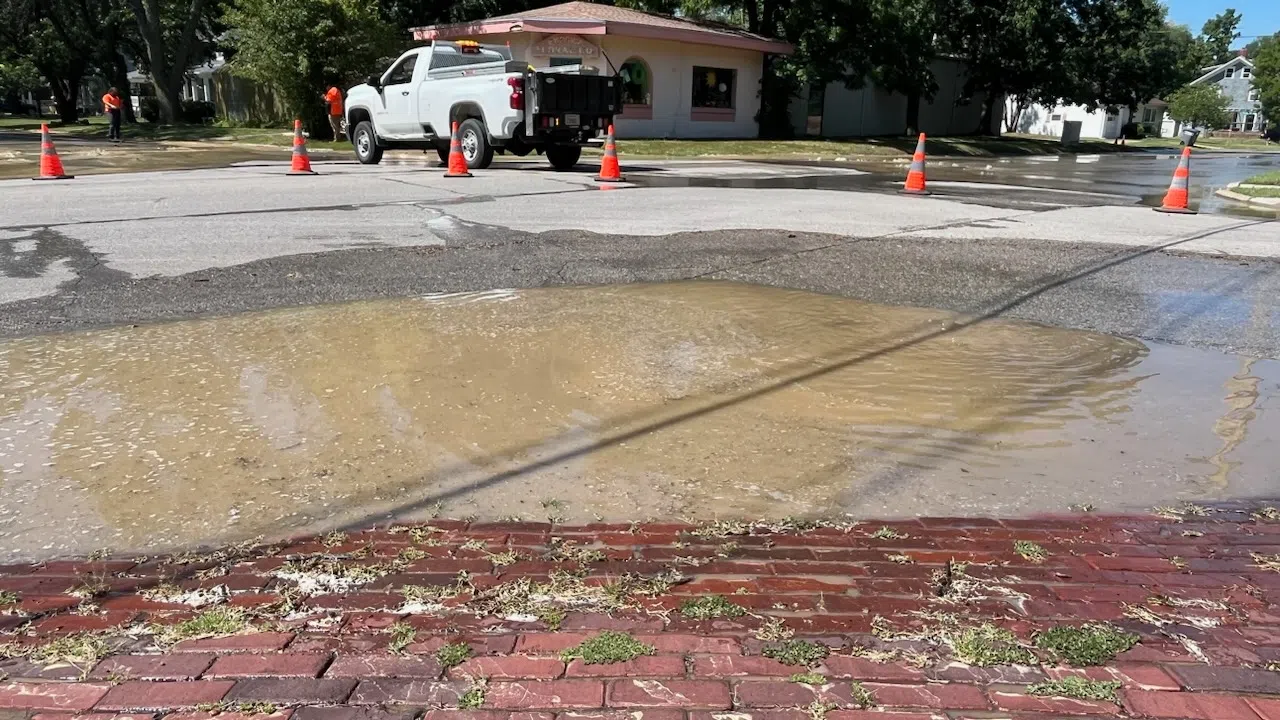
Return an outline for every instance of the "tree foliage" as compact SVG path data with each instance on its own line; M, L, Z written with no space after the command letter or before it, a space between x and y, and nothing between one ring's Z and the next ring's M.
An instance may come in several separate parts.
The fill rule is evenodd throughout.
M1230 122L1227 110L1228 101L1216 85L1202 84L1185 86L1171 94L1167 99L1169 105L1168 112L1173 119L1195 127L1218 128L1226 126Z
M1280 32L1261 40L1252 59L1254 66L1252 83L1255 89L1259 90L1263 114L1272 125L1280 124Z
M1229 8L1205 22L1202 28L1201 36L1202 52L1201 65L1217 64L1228 61L1232 56L1231 46L1240 36L1238 29L1243 17L1233 9Z
M144 52L138 57L140 63L150 74L156 90L161 122L171 123L177 116L179 108L178 97L190 66L207 61L218 32L216 22L218 6L215 0L124 0L138 31Z
M328 85L337 84L345 86L368 74L387 56L396 52L405 43L403 33L384 21L375 0L234 0L225 17L227 24L234 29L228 40L236 51L231 63L234 74L273 86L290 114L303 118L312 128L322 125L324 110L320 97Z

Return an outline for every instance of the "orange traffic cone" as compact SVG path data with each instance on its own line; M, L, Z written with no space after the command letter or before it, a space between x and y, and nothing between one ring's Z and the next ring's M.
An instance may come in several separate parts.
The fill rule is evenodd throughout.
M624 178L621 174L616 149L614 126L610 124L608 128L600 171L595 180L602 182L622 182Z
M473 175L469 170L462 149L458 123L453 121L451 129L451 140L448 158L448 167L444 177L472 177Z
M295 119L291 168L287 175L316 175L317 173L311 169L309 158L306 147L306 141L303 133L301 119Z
M47 124L41 124L41 146L40 175L31 179L38 180L71 179L75 176L65 174L63 167L52 142Z
M926 138L925 133L920 133L919 139L905 183L904 187L900 192L905 194L926 195L930 194L926 189L925 158L925 150Z
M1179 163L1175 170L1171 184L1165 196L1161 207L1154 208L1157 212L1184 214L1196 214L1188 207L1189 195L1189 171L1191 148L1188 146L1183 148Z

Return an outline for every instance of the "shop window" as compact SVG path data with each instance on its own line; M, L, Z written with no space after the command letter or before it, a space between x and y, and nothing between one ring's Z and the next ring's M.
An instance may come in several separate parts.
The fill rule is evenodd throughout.
M825 83L814 82L809 85L805 134L809 136L820 136L822 132L822 123L825 104Z
M694 66L693 71L691 106L691 120L730 121L734 120L736 72L731 69L703 67Z
M550 57L550 66L553 67L581 65L583 60L579 57Z
M652 74L647 64L640 58L634 57L626 60L618 70L622 82L623 98L623 112L622 117L630 119L652 119Z
M735 71L731 69L700 67L693 67L692 107L698 109L722 109L731 110L735 107L734 99Z

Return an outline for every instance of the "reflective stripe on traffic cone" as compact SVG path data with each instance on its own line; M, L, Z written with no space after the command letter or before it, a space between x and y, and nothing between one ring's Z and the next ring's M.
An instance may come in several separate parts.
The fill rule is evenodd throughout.
M910 168L903 188L900 192L907 194L926 195L931 194L926 190L925 155L926 136L921 132Z
M291 168L287 175L313 175L318 174L311 169L311 167L306 147L306 141L303 133L301 119L295 119Z
M617 155L614 127L611 123L608 127L604 150L604 155L602 159L599 174L595 180L602 182L623 182Z
M65 174L63 167L52 142L47 124L41 124L41 144L40 175L31 179L38 180L71 179L75 176Z
M1189 168L1191 152L1191 147L1184 147L1170 186L1163 200L1162 207L1153 208L1158 212L1184 214L1196 214L1188 207L1189 201Z
M463 153L459 131L459 123L453 122L451 126L451 134L450 149L448 157L448 169L443 177L472 177L473 175L469 170Z

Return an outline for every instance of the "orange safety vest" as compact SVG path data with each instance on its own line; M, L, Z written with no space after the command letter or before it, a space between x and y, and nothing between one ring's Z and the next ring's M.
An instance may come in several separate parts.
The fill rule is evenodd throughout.
M104 111L118 110L122 108L120 96L108 93L101 98L104 106Z
M324 98L329 104L329 113L333 116L339 116L343 115L343 100L341 91L336 86L330 88L326 93Z

